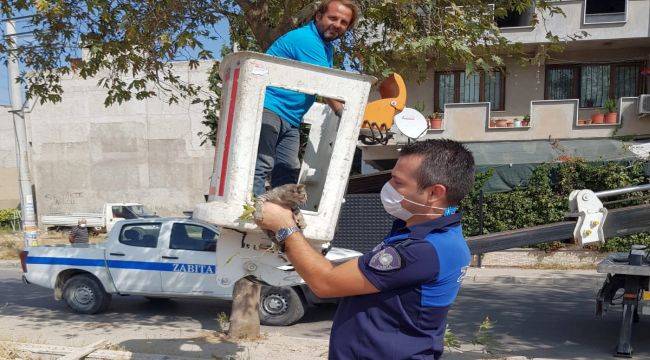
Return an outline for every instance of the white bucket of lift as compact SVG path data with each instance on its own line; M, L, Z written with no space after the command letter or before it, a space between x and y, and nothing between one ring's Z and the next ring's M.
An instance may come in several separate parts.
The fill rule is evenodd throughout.
M340 120L326 105L316 103L305 116L305 122L312 124L301 169L299 183L305 184L309 199L303 211L307 226L303 234L315 246L332 240L347 182L369 92L375 78L250 52L239 52L226 56L220 66L220 73L223 80L223 94L215 157L208 202L197 205L194 211L194 217L226 228L250 234L252 239L258 237L254 233L262 233L253 222L237 220L243 213L243 205L251 200L265 90L268 85L339 100L346 104Z

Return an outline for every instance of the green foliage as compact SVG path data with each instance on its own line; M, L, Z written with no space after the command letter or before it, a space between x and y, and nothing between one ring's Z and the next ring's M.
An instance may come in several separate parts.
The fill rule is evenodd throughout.
M13 220L20 217L20 211L17 209L10 208L6 209L0 209L0 223L5 223Z
M424 102L423 101L419 101L412 105L412 108L423 114L426 108L426 106Z
M512 230L563 221L568 210L568 197L571 191L578 189L591 189L595 192L645 183L644 163L639 161L630 163L611 162L603 163L589 163L580 159L568 159L568 161L541 165L536 168L526 185L510 192L500 193L484 194L484 225L483 234ZM480 235L479 220L480 212L479 201L481 189L493 174L492 171L476 174L475 186L472 191L461 203L460 207L463 212L463 224L465 236ZM640 204L642 200L634 200L640 193L633 193L616 198L623 201L606 206L610 208ZM543 244L536 247L546 250L553 250L563 245L557 243Z
M604 103L603 107L605 108L607 113L611 113L615 112L617 107L614 99L607 99Z
M27 88L27 96L43 102L58 102L62 100L61 78L73 72L85 79L99 77L98 85L107 91L105 105L162 95L166 96L170 104L183 99L200 102L217 95L182 79L172 65L174 60L186 60L190 68L199 67L199 60L213 59L214 55L205 45L207 40L223 40L213 30L217 23L228 20L231 44L236 44L240 50L264 51L281 35L311 19L318 2L311 0L282 1L276 0L222 0L216 1L162 0L152 1L130 0L117 1L103 0L69 1L39 0L0 1L0 17L7 18L28 14L35 16L22 20L23 28L33 32L33 36L15 42L13 37L4 37L4 26L0 31L0 61L5 62L12 46L17 44L17 49L11 52L26 68L17 80ZM362 15L354 30L348 33L337 47L336 64L354 70L383 77L393 71L409 74L415 79L423 78L430 68L448 68L457 63L466 64L469 71L502 67L505 56L521 59L525 62L540 64L551 52L561 49L564 41L586 36L583 32L562 36L553 35L545 21L552 16L563 16L562 11L553 0L535 0L538 15L532 19L531 25L543 27L548 42L534 55L524 50L522 44L509 43L493 20L507 16L509 11L522 12L533 4L533 0L435 0L394 1L358 0ZM88 56L80 59L79 44L87 50Z
M617 237L608 239L604 244L598 244L594 248L602 252L628 252L632 245L645 245L650 247L650 232L635 234L623 237Z
M485 350L489 354L493 354L500 348L500 344L496 341L492 333L492 330L494 326L493 322L491 321L489 317L486 317L477 330L474 335L473 343L483 345Z
M219 312L216 317L218 328L217 332L218 331L222 332L226 332L229 326L229 319L228 315L224 312Z
M198 134L202 139L201 145L203 145L207 142L210 141L213 146L216 145L216 135L217 135L220 104L219 100L222 92L222 82L219 73L219 63L215 63L212 68L208 79L210 95L202 100L198 99L194 100L195 103L202 102L204 106L203 112L204 116L203 125L207 127L210 130L206 132L199 132Z
M444 346L455 349L460 349L460 341L456 335L452 332L448 325L447 325L445 330L444 337Z
M253 219L253 215L255 211L255 207L253 205L249 204L244 204L243 207L243 212L238 218L238 220L245 221L252 221Z

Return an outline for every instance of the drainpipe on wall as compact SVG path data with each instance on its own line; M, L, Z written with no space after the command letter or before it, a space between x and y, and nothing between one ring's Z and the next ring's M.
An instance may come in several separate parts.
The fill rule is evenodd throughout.
M9 55L7 64L8 72L8 79L15 134L16 143L17 165L19 172L19 182L21 205L21 209L22 227L24 234L25 247L37 245L37 230L34 203L34 199L28 160L28 146L25 121L24 116L21 86L15 80L19 75L19 69L18 60L15 54L17 47L17 39L13 41L8 41L9 51ZM8 38L16 34L15 24L13 20L6 20L6 37Z

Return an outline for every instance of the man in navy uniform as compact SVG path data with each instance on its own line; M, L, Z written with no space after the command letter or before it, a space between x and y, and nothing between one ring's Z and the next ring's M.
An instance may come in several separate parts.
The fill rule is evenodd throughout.
M408 145L402 149L389 182L385 184L381 192L381 200L386 211L397 218L389 235L370 252L336 267L311 247L295 224L291 210L269 202L264 205L263 221L259 225L276 233L276 240L300 275L318 297L341 297L332 328L329 351L329 359L437 359L441 357L448 310L456 298L463 277L470 262L470 253L462 234L461 217L456 211L459 203L472 189L474 176L474 160L472 155L462 144L449 140L429 140Z

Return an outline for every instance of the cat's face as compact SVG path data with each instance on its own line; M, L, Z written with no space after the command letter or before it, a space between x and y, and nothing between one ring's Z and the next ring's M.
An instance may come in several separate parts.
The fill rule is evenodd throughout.
M288 186L287 193L291 201L295 202L299 204L303 204L307 201L307 197L306 188L304 184L291 184L291 186Z

